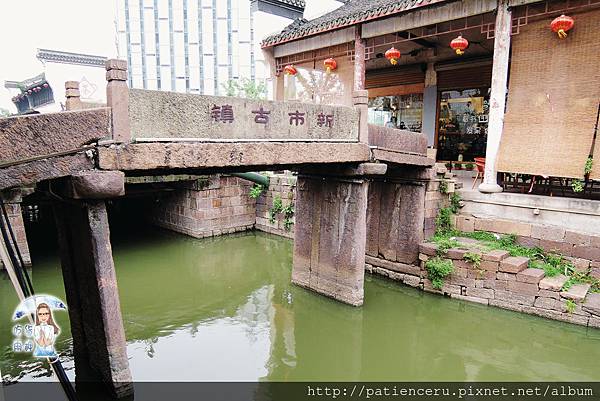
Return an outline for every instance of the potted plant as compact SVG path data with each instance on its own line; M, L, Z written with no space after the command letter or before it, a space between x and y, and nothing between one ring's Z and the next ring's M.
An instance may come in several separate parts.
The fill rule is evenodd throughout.
M454 163L454 169L457 170L462 170L462 163Z
M445 162L445 167L446 167L448 171L452 171L452 166L453 166L451 162L447 162L446 164Z
M466 170L471 171L474 169L474 164L471 162L470 162L465 165Z

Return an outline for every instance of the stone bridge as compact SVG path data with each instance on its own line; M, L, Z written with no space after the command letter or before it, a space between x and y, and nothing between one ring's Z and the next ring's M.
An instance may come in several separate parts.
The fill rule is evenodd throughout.
M298 172L294 253L292 280L297 284L352 305L362 305L365 255L374 246L374 254L394 252L394 260L404 263L415 263L424 229L425 182L431 179L433 160L426 156L426 138L420 134L367 125L367 91L357 91L354 97L354 108L291 102L277 102L129 89L126 84L126 62L111 59L107 63L107 108L82 110L76 85L67 82L67 112L0 119L0 191L27 186L43 187L58 199L54 205L61 251L61 260L76 356L76 366L88 366L96 379L107 383L115 396L125 396L132 392L105 202L125 194L125 176L172 174L199 174L289 169ZM367 227L379 233L377 241L367 234Z

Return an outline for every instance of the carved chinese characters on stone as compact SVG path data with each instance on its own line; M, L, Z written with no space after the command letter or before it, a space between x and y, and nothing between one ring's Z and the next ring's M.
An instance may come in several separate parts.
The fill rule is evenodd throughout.
M263 124L267 124L269 121L269 117L270 111L264 110L262 106L260 106L259 110L253 110L252 113L255 114L254 122L256 123Z
M233 110L232 106L227 104L222 106L213 105L211 109L211 117L214 121L218 122L222 122L231 123L234 121L234 117Z
M295 112L287 113L290 117L289 122L291 126L295 123L296 126L300 125L304 125L305 121L305 117L304 117L306 113L300 113L297 109Z
M333 124L333 115L331 114L326 115L323 113L319 113L317 116L317 124L319 127L323 127L323 126L332 128Z

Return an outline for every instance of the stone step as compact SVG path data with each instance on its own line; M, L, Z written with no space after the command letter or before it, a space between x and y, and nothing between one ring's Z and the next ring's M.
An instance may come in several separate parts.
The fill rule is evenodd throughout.
M561 274L553 277L546 277L540 281L539 286L542 290L560 291L565 283L567 282L568 278Z
M598 316L600 316L600 293L588 293L582 306L583 310Z
M566 291L561 291L560 295L564 298L579 302L584 300L590 288L590 284L574 284Z

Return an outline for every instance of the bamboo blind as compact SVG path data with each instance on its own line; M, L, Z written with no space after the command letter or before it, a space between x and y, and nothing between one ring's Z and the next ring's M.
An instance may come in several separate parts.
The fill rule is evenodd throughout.
M512 37L512 53L508 101L498 159L498 171L560 177L582 178L585 164L591 147L598 104L600 97L600 10L595 10L571 16L575 19L575 26L564 41L548 28L553 17L531 23L521 29L521 33ZM594 152L594 167L591 178L600 179L600 139Z

